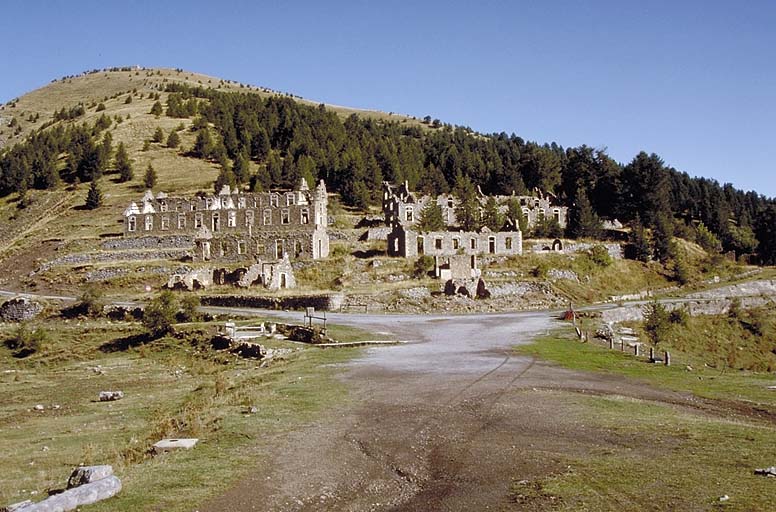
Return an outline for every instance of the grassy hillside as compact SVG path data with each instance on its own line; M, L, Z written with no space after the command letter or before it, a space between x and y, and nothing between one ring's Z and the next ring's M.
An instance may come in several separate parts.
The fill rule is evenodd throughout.
M254 93L262 97L274 95L291 95L264 87L256 86L187 71L163 68L142 68L129 71L103 71L53 80L49 84L8 102L0 107L0 147L11 145L22 140L33 130L53 119L54 112L64 107L69 108L81 103L86 106L104 101L107 115L145 113L151 108L149 103L123 105L127 94L133 92L133 102L140 93L147 96L148 92L156 92L162 89L169 83L180 83L193 86L208 87L223 91L234 91ZM326 105L343 118L353 114L379 120L390 120L413 124L422 127L426 126L413 117L378 111L339 106ZM292 96L302 103L317 105L315 101ZM15 119L15 127L8 126ZM122 97L107 101L117 95ZM89 112L94 114L94 109L90 107ZM39 116L34 122L29 119Z

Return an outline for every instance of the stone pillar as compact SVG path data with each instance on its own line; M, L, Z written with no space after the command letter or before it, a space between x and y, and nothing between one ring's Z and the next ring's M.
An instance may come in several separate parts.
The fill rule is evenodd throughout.
M609 349L612 350L614 349L614 342L613 338L609 338Z
M634 343L634 354L636 357L640 356L640 344L636 343L635 345Z
M652 363L655 359L654 354L654 347L650 347L649 352L649 358Z
M664 351L664 362L665 366L670 366L670 354L668 351Z

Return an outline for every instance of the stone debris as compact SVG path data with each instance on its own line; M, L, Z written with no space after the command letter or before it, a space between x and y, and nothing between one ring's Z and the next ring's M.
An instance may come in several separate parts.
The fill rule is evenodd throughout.
M0 321L7 322L22 322L30 320L42 312L44 308L43 305L26 297L19 297L8 300L0 306Z
M98 465L94 466L83 466L75 468L69 477L67 487L69 489L93 482L113 475L113 469L111 465Z
M761 469L755 469L754 473L757 475L762 475L768 477L776 477L776 466L772 466L767 468Z
M27 507L33 504L31 500L26 500L24 501L9 505L4 507L0 507L0 512L18 512Z
M198 440L197 438L182 438L180 439L163 439L154 444L153 447L154 452L158 454L180 449L191 449L197 444Z
M33 409L37 411L42 411L46 408L41 404L38 404L34 406Z
M108 465L79 467L73 471L68 481L68 489L60 493L53 495L42 501L34 503L29 500L1 508L0 512L63 512L75 510L80 507L110 498L120 492L122 486L120 481L113 473L112 467Z
M122 399L124 395L123 391L101 391L99 394L99 401L103 402L106 401L114 401Z

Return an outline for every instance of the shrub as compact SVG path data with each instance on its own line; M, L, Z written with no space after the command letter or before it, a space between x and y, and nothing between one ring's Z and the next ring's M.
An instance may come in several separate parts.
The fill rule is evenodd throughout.
M6 345L15 352L15 357L24 357L43 350L49 339L47 331L41 328L31 329L27 323L21 323L10 337L6 341Z
M103 310L102 295L101 291L95 286L89 285L84 290L81 295L79 304L77 306L80 311L84 314L91 317L96 317L101 315Z
M600 244L592 247L588 254L591 261L600 267L609 267L612 263L612 259L606 247Z
M686 326L688 322L690 316L688 312L685 308L677 308L669 313L669 323L679 325Z
M160 337L172 332L173 327L179 307L178 300L172 292L168 291L164 291L157 297L150 302L144 310L142 322L143 326L155 337Z
M660 342L665 341L668 335L671 325L669 314L665 307L656 300L644 306L644 318L643 327L646 334L653 345L657 346Z
M182 322L192 322L197 321L201 318L198 309L201 303L200 298L196 295L186 295L180 302L181 310L177 316L178 320Z
M425 255L420 255L413 265L413 273L415 277L424 277L428 275L433 269L434 265L434 260L431 256Z

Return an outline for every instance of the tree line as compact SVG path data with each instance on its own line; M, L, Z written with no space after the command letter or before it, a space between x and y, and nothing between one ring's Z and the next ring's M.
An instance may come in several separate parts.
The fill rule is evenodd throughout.
M674 234L697 241L701 224L720 241L720 249L746 253L758 252L763 263L776 263L776 204L773 199L704 178L696 178L666 165L658 155L641 152L625 165L615 161L604 150L583 146L564 148L556 143L540 144L507 133L479 134L468 128L441 124L429 129L396 121L380 121L351 115L344 120L323 105L311 106L281 95L262 98L252 93L228 92L170 82L165 116L195 118L196 143L187 154L219 163L222 169L217 184L244 184L256 190L295 185L302 176L311 182L323 178L330 190L339 192L345 204L362 207L379 202L382 181L407 182L411 188L433 194L451 192L463 177L487 194L527 194L536 189L557 195L560 201L572 206L569 231L574 236L595 236L601 218L633 222L638 214L638 222L652 231L667 223ZM3 152L0 158L0 195L27 187L48 188L55 186L59 178L91 181L105 163L97 150L102 144L95 132L83 126L59 127L33 133L27 141ZM68 160L64 169L58 169L57 158L64 154Z

